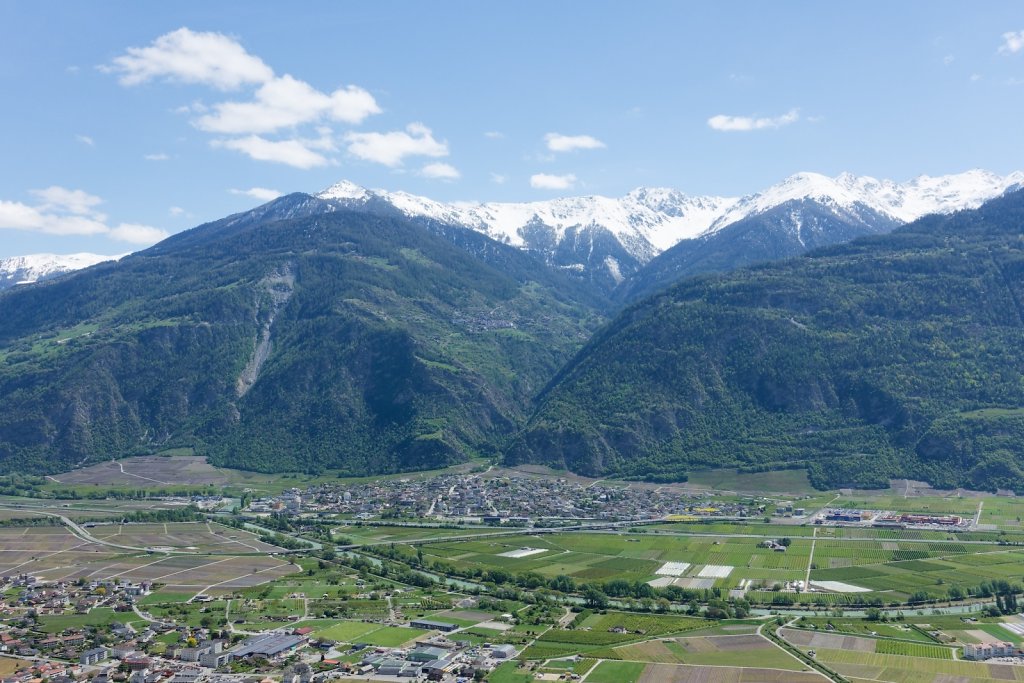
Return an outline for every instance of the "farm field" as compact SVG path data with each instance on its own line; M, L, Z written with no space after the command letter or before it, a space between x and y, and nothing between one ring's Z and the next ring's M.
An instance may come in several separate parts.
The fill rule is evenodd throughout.
M0 677L10 676L12 674L25 664L23 660L0 656Z
M758 634L697 637L683 637L668 639L650 640L639 644L617 647L613 649L616 656L624 660L668 664L753 667L797 671L805 670L805 666L795 658Z
M147 548L186 550L207 554L263 554L282 550L263 542L254 534L248 531L209 522L170 522L149 524L105 524L85 525L93 537L119 544Z
M619 612L608 612L604 614L591 614L574 629L551 629L540 636L522 655L527 659L545 659L600 651L603 656L614 659L630 659L624 656L620 657L614 650L608 649L617 645L646 640L656 636L683 633L707 627L711 622L702 619L670 615L648 615Z
M53 476L50 482L42 488L47 491L74 490L83 495L101 488L136 489L173 489L210 487L239 490L247 488L260 493L277 493L286 489L326 482L355 483L368 478L342 478L330 473L317 476L298 473L269 474L216 467L208 463L205 457L192 455L191 449L175 449L164 454L145 456L138 456L100 463ZM434 476L442 472L464 471L473 467L473 463L465 463L447 469L370 478L376 480L394 477L411 478Z
M423 630L405 627L385 626L379 623L373 623L357 621L342 621L314 632L317 637L350 644L361 643L379 646L398 647L429 632Z
M480 528L439 528L392 525L343 525L332 528L332 536L337 540L346 538L357 544L368 542L392 542L399 543L415 540L436 538L440 539L450 536L467 536L477 534L483 535L492 534L501 534L502 532L492 527Z
M845 650L864 653L875 653L907 656L908 657L950 660L954 659L952 648L932 643L914 642L883 638L862 637L831 632L813 631L797 629L780 629L780 635L792 644L805 649L826 650Z
M906 623L885 623L839 617L801 617L795 626L799 628L813 631L827 632L827 628L831 624L834 633L842 633L855 635L883 637L929 643L935 642L932 638Z
M130 551L81 540L62 527L14 527L0 528L0 575L28 573L46 580L106 579L119 578L134 581L154 581L166 584L167 591L194 594L203 590L228 591L262 583L296 572L297 568L278 558L261 555L242 556L225 554L219 555L185 554L175 555Z
M638 683L821 683L828 680L819 674L811 671L802 672L754 667L712 666L696 666L661 664L651 664L645 666L640 675L634 680Z
M728 524L716 524L703 536L594 532L510 536L446 542L442 539L417 546L429 559L464 569L499 570L515 573L533 572L549 578L565 574L580 583L619 580L649 582L660 587L671 585L692 589L711 588L734 589L745 584L749 600L771 604L783 596L795 602L834 605L857 604L867 600L902 603L915 594L925 594L936 600L946 599L950 585L970 588L995 579L1020 582L1024 579L1024 549L983 542L964 543L944 538L905 539L813 537L793 535L785 553L759 547L761 536L729 535ZM785 583L804 579L809 571L811 582L830 582L816 590L800 594L772 592ZM739 525L738 534L743 534L757 525ZM525 548L545 551L525 554L517 551ZM794 526L791 531L805 531Z
M806 569L809 546L794 549L790 555L782 555L758 548L756 539L734 538L662 537L644 534L566 533L554 535L516 536L447 543L441 542L420 546L425 555L464 566L520 572L534 571L548 577L564 574L581 581L606 581L617 579L648 581L655 579L659 570L668 561L688 564L684 577L701 578L711 586L731 586L740 578L758 577L768 580L790 580L799 578ZM510 557L502 555L524 547L545 549L549 552L520 557ZM727 578L713 574L726 572L706 567L736 567Z
M1024 681L1024 668L1012 665L913 657L889 654L867 653L845 650L824 649L816 651L817 659L847 677L904 683L945 683L952 680L964 683L999 680L1008 681Z
M628 683L638 681L644 670L645 665L634 662L624 662L604 661L598 663L587 676L587 680L593 683Z
M209 465L203 457L187 455L167 456L139 456L116 461L105 462L53 476L51 480L58 484L72 486L76 485L114 487L124 486L129 487L177 486L187 485L200 486L210 485L225 486L244 476L240 474Z
M14 519L34 519L45 513L62 515L74 520L83 521L123 516L125 513L150 510L163 509L167 507L165 502L153 500L81 500L59 499L49 500L7 496L0 496L0 521Z
M40 617L40 629L47 633L60 633L66 629L81 628L88 626L99 626L108 625L116 621L125 621L127 616L117 614L109 608L96 608L85 614L44 615Z

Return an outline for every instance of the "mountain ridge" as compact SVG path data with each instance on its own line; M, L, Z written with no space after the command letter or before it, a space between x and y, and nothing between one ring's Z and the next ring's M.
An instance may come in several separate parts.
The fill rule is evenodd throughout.
M543 267L534 256L462 228L435 233L400 217L345 210L321 212L308 195L297 195L187 231L115 263L101 264L39 286L11 289L0 298L0 470L53 471L112 457L189 446L218 464L258 470L322 471L325 467L366 474L425 468L462 461L511 433L530 409L530 399L603 319L578 285Z
M80 253L62 254L42 253L0 258L0 290L19 285L33 283L92 266L102 262L119 260L125 254L110 256L81 252Z
M695 469L734 467L744 471L804 467L821 488L883 486L890 477L914 477L937 486L1024 490L1024 371L1016 361L1024 336L1024 193L1023 189L949 216L930 215L894 231L820 249L799 257L722 274L691 277L631 305L597 333L540 394L536 411L505 453L509 464L541 463L590 475L678 481Z
M844 173L832 178L817 173L799 172L764 190L741 197L689 195L671 188L639 187L616 199L599 195L572 196L531 202L442 202L400 191L371 190L344 179L315 194L292 193L288 213L279 210L279 199L238 214L239 220L266 219L268 210L280 218L314 215L341 209L357 209L403 216L432 226L445 225L465 227L504 243L540 254L548 265L593 282L606 294L622 288L615 296L620 301L633 300L687 274L724 270L773 258L794 255L806 249L801 232L805 220L800 210L792 212L787 222L777 219L777 208L800 201L817 220L817 234L810 247L845 241L864 234L884 232L923 215L971 208L1024 182L1024 171L1002 176L976 168L963 173L938 176L921 175L903 183ZM13 273L17 257L0 261L0 289L93 264L87 261L69 262L34 275L23 269ZM751 245L750 220L766 217L756 244ZM677 264L667 265L665 255L678 246L686 253ZM734 226L745 221L746 238L736 238ZM692 250L717 252L713 259L687 253ZM661 257L651 273L642 271ZM9 262L8 275L5 279L3 264ZM641 284L630 282L639 273ZM831 214L827 222L819 218Z

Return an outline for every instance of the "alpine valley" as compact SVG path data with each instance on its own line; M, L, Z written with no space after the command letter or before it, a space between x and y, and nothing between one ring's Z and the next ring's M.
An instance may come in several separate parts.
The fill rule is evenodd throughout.
M694 469L733 467L752 471L801 467L817 486L873 486L910 473L936 485L1019 488L1024 460L1024 375L1018 357L1023 340L1024 174L968 173L899 183L845 174L835 178L804 172L747 198L691 197L675 190L640 188L619 199L591 196L522 204L443 202L340 183L314 195L297 193L176 235L147 250L64 275L9 267L12 281L40 280L10 287L0 297L0 471L56 472L115 457L189 448L220 465L259 471L374 473L427 469L486 455L514 463L540 463L595 476L681 481Z

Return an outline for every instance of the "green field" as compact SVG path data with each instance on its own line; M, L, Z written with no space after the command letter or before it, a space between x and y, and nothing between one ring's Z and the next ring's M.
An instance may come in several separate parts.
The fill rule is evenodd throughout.
M586 680L591 683L633 683L638 680L646 667L644 663L630 662L602 661L590 672Z
M952 650L947 647L917 643L910 643L891 640L880 640L876 645L876 652L880 654L887 654L936 659L953 659Z
M383 626L378 623L351 621L338 621L320 628L314 632L315 637L341 642L396 647L425 634L425 630L403 627ZM324 622L320 622L319 626L324 626Z
M91 610L87 614L43 615L39 617L39 629L47 633L59 633L67 629L79 629L88 626L99 626L112 624L116 621L123 623L135 618L135 615L125 614L119 615L109 608L96 608Z
M904 624L891 624L862 620L846 619L839 617L810 617L801 619L795 626L809 629L816 626L818 630L824 632L830 624L835 633L847 633L862 636L874 636L928 643L934 643L933 639L916 629Z
M360 642L359 638L363 635L379 629L381 625L373 623L357 622L340 622L327 628L319 630L315 632L316 637L320 638L349 643Z
M489 675L487 679L489 683L532 683L534 676L526 670L520 670L517 662L513 661L509 661L500 665Z
M657 533L593 533L573 532L554 535L524 535L450 542L444 540L419 546L427 558L444 566L483 571L502 570L516 574L533 573L549 578L565 574L580 583L620 580L646 582L656 579L658 570L664 562L684 562L691 565L677 586L734 589L742 582L749 583L748 599L772 605L784 595L772 592L776 587L805 577L810 566L810 580L838 582L852 586L847 592L816 591L797 595L789 592L785 599L806 604L834 605L861 604L865 601L904 602L913 594L924 594L938 601L946 598L951 585L969 589L996 578L1019 582L1024 580L1024 550L988 543L967 544L945 538L886 538L873 530L849 530L875 532L846 538L843 530L829 529L820 538L808 537L816 530L810 527L764 528L749 524L732 526L722 523L707 525L660 525ZM792 540L785 554L759 547L760 538L779 538L788 533ZM700 581L702 570L709 565L729 568L726 577L712 575L711 581ZM545 551L518 558L505 555L524 547ZM680 529L672 535L664 527Z
M846 650L818 650L817 659L828 664L847 676L868 677L899 683L913 683L928 681L950 680L954 677L963 677L971 681L1014 680L1022 680L1021 676L1024 672L1017 673L1017 668L1010 665L1001 667L1002 670L1009 669L1010 678L994 675L990 664L942 659L909 657L898 655L858 652ZM1016 674L1017 678L1011 678Z
M142 610L184 625L235 623L238 632L311 626L315 637L342 643L398 648L428 633L423 630L384 625L390 603L407 620L426 616L465 627L458 637L472 643L510 643L523 650L520 658L542 672L587 674L586 682L653 680L662 675L680 681L689 676L739 683L748 677L774 681L809 680L805 665L759 633L763 619L712 621L671 611L660 598L672 592L639 592L645 582L665 587L666 578L657 573L667 561L689 565L677 576L667 578L688 591L680 601L726 599L743 583L748 602L780 607L793 602L816 611L790 626L791 643L813 643L817 659L852 680L933 683L959 676L968 683L1010 676L1024 681L1024 672L954 659L959 645L994 637L1019 643L1021 639L999 625L999 616L965 621L960 614L937 614L953 586L968 590L993 580L1024 583L1024 530L1018 519L1024 507L1014 499L986 497L981 521L1005 529L953 534L947 531L825 527L717 519L645 524L629 529L535 533L528 530L462 529L343 522L331 528L332 538L383 545L358 549L356 556L388 564L386 578L372 565L306 554L292 567L279 558L253 557L264 549L254 536L211 521L90 525L94 536L140 545L193 548L200 557L98 549L103 573L130 572L142 564L159 580L156 592L141 599ZM55 567L67 564L79 540L63 528L45 526L31 529L0 529L12 566L45 555ZM983 499L936 495L903 498L891 489L876 495L854 494L833 503L867 508L974 515ZM591 604L585 611L559 594L529 593L560 574L573 578L579 596L585 583L608 589L607 610ZM467 595L435 584L417 586L407 568L449 574L480 584L478 604L462 611L454 605ZM50 633L129 620L102 607L87 614L43 615L38 630ZM820 494L804 503L798 492L802 472L776 472L773 487L790 481L793 504L823 506L836 494ZM489 676L499 683L528 683L533 674L509 661ZM840 583L833 592L780 590L785 583L806 578ZM855 617L864 602L902 610L888 622ZM227 598L207 603L187 603L193 595L228 578L237 584L208 592ZM476 627L477 622L505 613L518 623L508 631ZM259 559L284 567L263 584L245 580L265 565ZM790 539L785 553L759 547L764 539ZM97 510L76 509L78 513L104 515L108 502L77 501L75 505L97 505ZM907 607L903 603L913 594L932 597L938 603ZM627 583L635 592L612 593L610 582ZM724 473L705 473L705 482L725 483ZM543 551L518 557L509 556L524 547ZM175 634L158 640L158 648L181 639ZM326 542L321 525L309 532ZM778 499L762 499L771 510Z

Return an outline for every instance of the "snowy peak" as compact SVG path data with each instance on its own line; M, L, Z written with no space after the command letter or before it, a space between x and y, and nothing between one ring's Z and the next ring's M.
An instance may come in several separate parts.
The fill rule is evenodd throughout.
M898 208L903 209L903 219L908 221L930 213L947 213L959 210L977 208L986 201L1024 184L1024 172L1016 172L1003 177L981 169L975 169L960 174L935 177L924 175L917 177L905 185L905 192L902 204Z
M348 181L342 181L316 194L318 198L347 206L365 205L372 199L384 200L407 216L426 218L469 227L505 243L528 248L530 228L542 225L550 229L558 242L573 228L601 228L630 243L634 257L645 260L683 239L695 236L710 226L723 210L735 202L735 198L715 197L692 197L669 188L639 188L620 198L611 198L598 195L562 198L544 201L520 203L490 202L462 202L444 203L408 193L366 189Z
M740 198L713 196L691 196L672 188L640 187L619 198L591 195L521 203L487 202L441 202L408 193L368 189L344 180L315 195L319 198L342 206L361 206L378 199L411 216L469 227L505 243L529 249L537 247L531 241L540 225L549 231L544 243L557 243L584 227L610 231L641 264L684 239L714 233L740 220L763 213L790 202L811 202L843 219L865 222L878 215L888 222L906 223L931 213L946 213L976 207L1014 187L1024 185L1024 171L1002 176L976 168L963 173L935 177L923 175L904 183L845 173L833 177L811 172L799 172L763 191Z
M788 250L847 241L859 235L886 232L929 213L947 213L977 206L1024 182L1024 172L1003 177L980 169L939 177L921 176L903 183L846 173L833 177L811 172L799 172L764 190L744 197L692 196L672 188L640 187L619 198L591 195L521 203L495 202L442 202L409 193L367 189L348 181L340 182L315 195L331 207L397 211L409 218L473 229L495 240L539 254L549 265L601 283L609 292L659 255L687 239L729 239L727 226L747 229L750 218L763 217L758 239L763 259ZM730 247L733 251L749 248L749 240ZM745 263L742 253L728 262Z
M904 183L845 173L833 178L816 173L804 172L795 174L764 191L743 197L714 221L708 233L715 232L742 219L766 212L788 202L797 201L811 201L834 211L837 215L862 214L866 211L875 212L891 220L906 223L931 213L948 213L969 208L976 208L985 202L1024 182L1024 173L1018 172L1003 177L984 170L975 169L963 173L934 177L923 175Z
M362 200L368 198L369 194L368 190L356 184L346 180L343 180L335 184L316 194L315 196L321 199L328 200Z
M124 255L108 256L86 253L76 253L63 255L49 254L36 254L0 259L0 289L20 284L27 284L91 266L105 261L118 260Z

